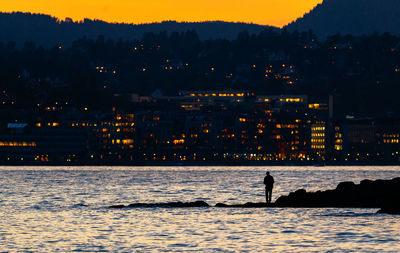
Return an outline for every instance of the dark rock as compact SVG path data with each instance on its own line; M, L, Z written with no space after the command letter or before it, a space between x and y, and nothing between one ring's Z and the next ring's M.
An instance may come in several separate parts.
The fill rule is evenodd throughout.
M76 204L72 207L87 207L88 205L80 203L81 204Z
M358 186L352 182L345 182L339 183L337 187L333 190L320 191L314 192L307 192L304 188L293 192L286 196L282 196L277 199L275 203L270 204L262 203L254 203L250 202L243 204L236 204L232 205L220 203L216 204L215 207L230 208L254 208L277 207L307 207L311 208L338 207L376 208L381 207L380 213L384 213L399 214L400 206L400 178L395 178L391 180L375 180L377 181L365 180L361 181ZM204 207L210 207L205 201L197 201L195 202L180 202L158 203L135 203L128 206L122 205L118 205L110 206L110 208L126 208L124 207L137 208L168 207L175 208Z
M118 209L127 207L124 205L111 205L113 206L109 206L109 208L113 208Z
M123 205L117 205L109 206L109 208L119 209L122 208L128 208L126 207L133 208L143 208L162 207L178 207L182 208L187 207L209 207L209 206L206 202L202 201L198 201L194 202L179 202L159 203L137 203L131 204L127 206Z
M143 208L162 207L172 207L179 208L198 207L209 207L209 206L206 202L202 201L198 201L194 202L179 202L159 203L137 203L131 204L127 207L132 208Z
M215 207L232 208L258 208L269 207L273 207L273 204L267 204L263 202L261 203L257 203L247 202L249 203L241 204L235 204L231 205L220 203L216 204Z
M276 206L281 207L361 207L372 208L381 207L387 205L393 205L396 203L400 203L400 178L396 178L391 180L378 180L374 181L368 180L363 180L358 186L352 182L345 182L339 183L336 189L323 191L313 192L308 193L302 189L291 193L287 196L281 196L275 203Z
M336 190L341 191L347 191L354 190L354 189L356 186L354 182L343 182L339 183L336 189Z
M255 203L249 202L243 205L245 206L242 207L249 208L259 208L271 206L270 204L262 203L264 202L260 203Z

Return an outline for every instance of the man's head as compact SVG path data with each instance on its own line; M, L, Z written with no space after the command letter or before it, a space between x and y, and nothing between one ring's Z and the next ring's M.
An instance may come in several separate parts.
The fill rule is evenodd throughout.
M269 170L267 173L266 171L266 175L269 176L270 174Z

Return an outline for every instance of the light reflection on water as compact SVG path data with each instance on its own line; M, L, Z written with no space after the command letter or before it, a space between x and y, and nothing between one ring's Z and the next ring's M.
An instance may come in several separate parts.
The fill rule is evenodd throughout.
M161 168L148 168L142 167L128 168L120 167L106 168L92 167L76 168L58 167L40 168L2 167L0 173L0 251L33 251L38 252L65 251L188 251L195 250L218 251L326 251L333 250L356 251L400 251L400 229L399 216L375 215L376 209L293 209L289 208L257 209L188 208L184 209L166 208L148 208L113 210L105 207L115 204L126 204L138 202L157 202L206 200L210 205L218 202L231 203L260 202L265 200L262 180L266 170L270 170L275 178L274 198L300 188L311 190L334 188L338 182L351 180L357 183L363 179L389 179L400 175L399 167L289 167L251 168L247 167L229 168L196 167L184 168L173 167Z

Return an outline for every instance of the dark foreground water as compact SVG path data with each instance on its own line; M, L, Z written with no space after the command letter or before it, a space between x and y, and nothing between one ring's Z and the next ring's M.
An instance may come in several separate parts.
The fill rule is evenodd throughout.
M250 209L195 208L167 208L107 209L108 205L141 202L193 201L203 200L210 204L257 202L264 201L263 177L267 168L259 167L172 167L166 168L144 167L49 167L43 168L21 167L0 167L0 251L62 252L79 251L89 252L176 251L213 251L316 252L324 251L341 252L400 252L400 216L376 214L377 209L316 209L272 208ZM353 181L358 183L363 179L389 179L400 176L400 167L274 167L269 169L275 178L276 183L274 198L300 188L311 190L334 188L340 181Z

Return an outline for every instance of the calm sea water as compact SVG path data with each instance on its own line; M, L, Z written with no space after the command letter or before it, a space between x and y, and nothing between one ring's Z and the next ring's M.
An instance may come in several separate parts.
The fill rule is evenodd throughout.
M400 167L238 167L234 168L220 167L47 167L0 167L0 251L23 252L130 252L134 251L155 252L197 251L201 250L209 252L219 251L318 252L322 251L371 252L400 252L400 216L376 214L377 209L330 209L275 208L245 209L199 208L166 208L108 209L109 205L142 202L154 203L158 202L203 200L210 204L229 203L261 202L265 199L262 181L266 170L270 170L275 179L274 199L281 195L300 188L311 190L334 188L340 181L353 181L358 183L363 179L389 179L400 176Z

